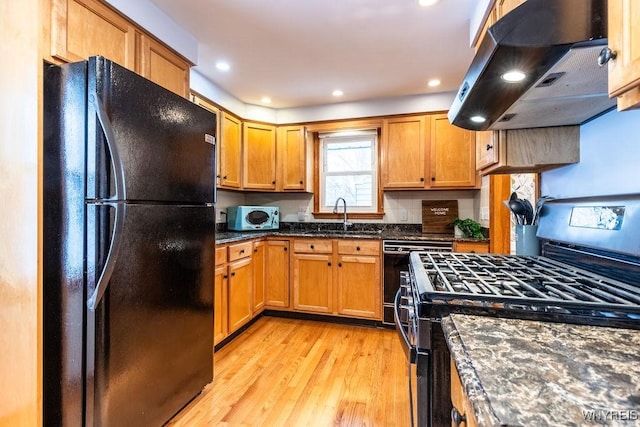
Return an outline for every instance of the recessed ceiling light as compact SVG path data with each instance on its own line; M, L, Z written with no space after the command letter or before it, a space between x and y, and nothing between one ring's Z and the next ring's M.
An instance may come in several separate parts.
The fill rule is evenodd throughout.
M501 76L502 79L510 83L520 82L526 78L526 74L524 72L517 70L512 70L505 73Z
M428 81L428 86L431 87L435 87L440 85L441 83L441 81L437 79L433 79Z
M470 120L475 123L484 123L486 120L486 118L482 116L477 115L471 117Z
M261 102L265 104L270 104L272 102L270 97L266 96L265 96L261 98Z
M431 6L437 3L440 0L418 0L419 5L424 6Z
M229 63L222 61L220 61L216 63L216 68L221 71L229 71L231 67L230 67Z
M342 90L337 89L333 91L332 94L335 97L340 97L344 95L342 94L344 94Z

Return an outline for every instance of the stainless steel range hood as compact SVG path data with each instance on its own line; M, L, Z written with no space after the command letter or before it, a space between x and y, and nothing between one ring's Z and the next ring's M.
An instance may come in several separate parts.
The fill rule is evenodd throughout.
M607 0L527 0L488 29L450 109L448 117L452 124L471 130L511 129L574 125L580 124L615 106L615 100L609 99L607 88L607 67L598 67L597 60L600 50L607 45ZM503 77L507 71L519 70L525 74L524 81L508 83Z

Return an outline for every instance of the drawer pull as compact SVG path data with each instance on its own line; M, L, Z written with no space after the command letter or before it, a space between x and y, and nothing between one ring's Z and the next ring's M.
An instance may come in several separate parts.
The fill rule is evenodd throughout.
M454 406L451 411L451 417L452 425L458 427L456 426L460 426L464 423L466 423L466 416L462 414L461 414Z
M312 245L314 244L310 245L310 249L314 249L314 245Z
M243 249L239 251L240 254L244 254L245 252L245 250Z
M356 246L356 250L358 251L362 250L360 248L360 246Z

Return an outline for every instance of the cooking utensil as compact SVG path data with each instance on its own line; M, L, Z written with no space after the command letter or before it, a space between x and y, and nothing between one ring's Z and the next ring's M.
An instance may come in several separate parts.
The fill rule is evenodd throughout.
M535 213L533 217L532 224L537 226L539 219L543 206L547 200L554 199L550 196L545 196L547 195L543 196L542 196L537 200Z
M509 208L516 218L516 223L520 225L525 224L525 216L527 212L527 209L525 205L521 200L517 199L515 200L509 200L508 204Z
M524 215L524 224L527 225L532 225L533 223L534 212L533 207L529 200L527 199L521 199L520 201L522 202L526 210L525 214Z

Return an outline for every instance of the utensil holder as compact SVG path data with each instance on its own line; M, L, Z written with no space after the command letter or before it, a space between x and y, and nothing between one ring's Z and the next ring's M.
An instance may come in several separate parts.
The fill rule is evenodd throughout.
M537 225L516 225L516 255L540 255L540 242L536 235L538 227Z

